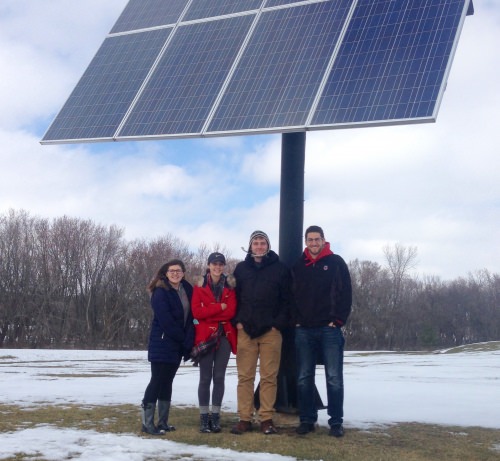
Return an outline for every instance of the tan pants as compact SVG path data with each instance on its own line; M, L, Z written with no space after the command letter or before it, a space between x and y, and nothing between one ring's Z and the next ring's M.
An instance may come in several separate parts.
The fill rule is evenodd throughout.
M282 338L281 333L277 330L272 330L257 338L251 339L242 328L238 332L237 352L236 359L238 375L237 397L238 403L238 409L240 420L251 421L254 410L254 388L257 364L259 359L260 387L260 403L259 414L261 422L272 418L277 391L277 377L280 365Z

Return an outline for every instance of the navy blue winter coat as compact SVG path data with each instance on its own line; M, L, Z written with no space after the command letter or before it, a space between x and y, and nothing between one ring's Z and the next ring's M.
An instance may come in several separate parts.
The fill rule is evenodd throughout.
M180 363L182 359L187 360L194 343L194 330L193 319L190 308L186 323L184 323L184 310L179 296L176 290L170 287L165 280L159 280L151 295L151 306L154 312L149 339L148 354L148 359L150 362L173 363ZM187 281L183 280L181 282L190 302L192 297L193 288Z

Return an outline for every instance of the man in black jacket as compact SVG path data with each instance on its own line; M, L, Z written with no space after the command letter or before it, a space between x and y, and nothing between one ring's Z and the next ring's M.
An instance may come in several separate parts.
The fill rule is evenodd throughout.
M247 257L235 267L237 306L237 312L232 321L238 331L237 353L236 358L238 374L237 399L240 421L230 430L234 434L241 434L252 429L251 421L254 410L254 386L257 364L259 360L260 386L259 390L261 431L265 434L273 434L277 432L272 420L277 391L277 377L280 365L282 341L281 330L289 326L289 317L292 300L290 272L271 248L268 236L262 230L251 233Z
M315 368L319 356L325 368L328 404L328 410L330 430L329 435L336 437L343 437L343 403L344 395L343 372L344 337L341 329L345 324L351 311L352 298L351 281L347 265L342 258L331 251L329 243L325 241L323 230L318 226L310 226L305 233L305 241L306 247L301 257L294 265L292 271L295 300L293 318L296 326L295 339L297 367L298 401L300 424L296 430L297 434L306 434L314 430L317 419L317 409L315 397Z

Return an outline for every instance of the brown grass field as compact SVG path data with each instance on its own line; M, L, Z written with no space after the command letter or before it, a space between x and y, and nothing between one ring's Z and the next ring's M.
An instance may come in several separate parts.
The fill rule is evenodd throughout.
M257 431L239 436L230 434L229 429L236 420L236 414L222 414L223 433L215 434L200 434L198 430L198 409L190 407L178 407L172 409L170 421L178 429L163 438L192 445L205 445L230 449L245 452L264 452L292 456L298 460L325 461L383 461L460 460L487 461L500 460L500 431L476 427L453 427L412 423L377 427L366 430L347 428L345 436L341 439L329 438L326 427L320 427L313 433L303 436L296 435L294 429L296 421L294 417L276 417L280 431L278 435L265 436ZM139 437L150 437L140 432L139 408L131 405L107 406L44 406L29 408L0 404L0 454L1 450L1 433L15 431L47 423L56 427L92 430L103 433L124 434L135 434ZM31 461L35 458L18 453L15 457L0 459ZM37 456L36 461L45 461Z

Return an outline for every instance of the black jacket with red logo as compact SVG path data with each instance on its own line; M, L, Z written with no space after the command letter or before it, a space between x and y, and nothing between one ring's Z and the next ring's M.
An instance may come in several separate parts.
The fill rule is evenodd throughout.
M328 251L329 254L319 256L316 260L312 260L307 257L306 250L292 268L293 282L293 290L295 298L295 304L293 308L293 322L305 327L316 327L325 326L332 322L339 326L344 326L351 312L352 296L351 279L347 265L341 257Z

